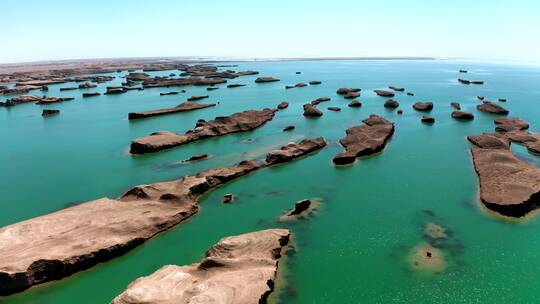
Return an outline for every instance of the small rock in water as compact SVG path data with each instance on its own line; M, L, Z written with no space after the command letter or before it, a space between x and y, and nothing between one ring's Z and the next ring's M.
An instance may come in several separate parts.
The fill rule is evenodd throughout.
M400 115L404 113L403 112L402 110L398 110L397 113L398 114Z
M46 117L47 116L55 115L60 113L60 110L49 109L45 109L44 111L43 109L42 116Z
M414 93L410 92L405 93L409 96L414 96Z
M421 119L421 121L422 123L431 124L435 123L435 119L433 117L427 116L423 116Z
M362 105L363 104L359 101L357 100L353 100L347 105L350 107L361 107Z
M309 84L312 85L318 85L322 83L322 82L318 80L313 80L315 81L310 81Z
M201 154L197 154L192 156L184 161L188 162L195 161L205 159L208 157L208 154L202 153Z
M399 107L399 102L395 100L391 99L387 100L384 104L384 107L387 108L394 109Z
M329 107L326 109L333 111L341 111L341 108L337 107Z
M234 195L230 193L223 195L223 199L222 202L225 203L232 203L230 202L234 201Z
M287 103L289 102L283 101L285 102L280 102L282 103L278 104L277 108L281 110L287 108L289 104Z
M284 132L289 131L291 131L295 129L295 126L291 125L287 126L283 129Z

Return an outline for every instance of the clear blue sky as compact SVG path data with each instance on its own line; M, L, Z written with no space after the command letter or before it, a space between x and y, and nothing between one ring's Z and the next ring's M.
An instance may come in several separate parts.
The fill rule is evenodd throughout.
M0 0L0 27L2 31L2 46L0 50L0 63L59 59L114 57L180 56L290 57L302 56L412 56L463 57L540 62L540 0L449 0L445 1L427 0L274 0L268 1L248 0L45 0Z

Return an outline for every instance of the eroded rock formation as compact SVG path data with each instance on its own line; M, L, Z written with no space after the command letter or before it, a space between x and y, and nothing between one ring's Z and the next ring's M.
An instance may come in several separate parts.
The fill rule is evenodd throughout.
M268 229L222 239L207 252L205 258L199 263L186 266L167 265L163 267L149 276L140 278L130 284L125 291L113 300L112 304L174 303L180 304L197 303L226 303L243 304L266 303L268 297L274 288L280 259L284 254L285 249L290 239L290 232L285 229Z
M198 122L195 128L186 132L185 134L177 134L166 131L157 132L147 136L136 139L131 143L130 150L131 154L140 154L156 152L182 145L187 143L206 138L220 136L232 133L250 131L263 125L274 117L276 110L267 108L262 110L249 110L233 114L229 116L221 117L217 117L213 120L207 122L205 121Z
M189 102L184 102L175 107L171 108L167 108L147 111L141 112L133 112L128 114L128 119L132 120L135 119L139 119L169 114L181 112L197 110L215 106L217 104L203 104L187 101Z
M345 151L335 156L333 160L334 164L339 165L343 165L353 163L357 157L366 156L379 152L383 150L394 131L394 124L382 117L375 115L370 115L369 117L363 120L364 125L356 126L346 130L346 137L340 140L340 144L345 148Z

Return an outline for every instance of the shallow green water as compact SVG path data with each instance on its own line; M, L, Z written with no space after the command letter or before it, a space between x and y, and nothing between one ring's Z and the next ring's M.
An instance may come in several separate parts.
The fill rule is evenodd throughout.
M273 227L289 227L294 232L295 244L283 266L282 288L276 296L279 303L537 303L540 292L540 227L538 218L519 223L502 220L481 210L477 202L477 180L473 170L465 135L493 131L493 116L475 111L477 94L489 99L506 98L511 115L530 121L532 131L540 131L540 68L445 61L300 61L296 62L239 62L238 70L255 69L265 76L279 77L282 82L256 85L253 76L238 78L228 83L247 83L246 87L211 91L208 101L221 103L214 108L132 122L127 121L127 113L176 105L189 96L208 94L203 87L187 87L184 95L159 96L159 93L176 89L153 89L82 99L78 91L57 92L64 84L51 86L48 95L78 97L73 101L46 107L29 104L0 110L0 186L1 200L0 226L6 225L63 208L70 204L106 196L117 197L134 185L172 179L213 167L231 165L242 159L261 158L269 150L291 141L307 137L323 136L331 143L324 151L291 163L259 171L212 191L201 200L201 212L190 220L159 236L123 256L57 282L41 285L17 295L0 299L0 303L107 303L137 277L149 274L166 264L187 264L199 261L207 249L222 237ZM208 119L250 108L274 107L284 99L290 102L289 108L279 112L271 122L255 131L206 140L161 153L133 158L127 152L130 139L159 130L186 131L200 118ZM372 113L383 115L396 123L396 133L383 153L359 161L351 167L335 168L330 159L342 149L335 142L344 136L344 131ZM451 244L444 249L449 268L442 274L428 274L411 271L405 259L412 248L421 242L424 225L431 221L444 225L451 231ZM276 219L298 199L320 197L322 205L314 217L294 223L278 223ZM396 97L404 111L402 116L383 108L384 99L370 92L389 85L403 86L416 94L413 98L399 92ZM319 105L325 113L321 119L307 120L301 116L302 104L325 95L333 100ZM362 87L362 108L348 108L345 100L334 93L338 87ZM436 107L431 113L438 121L432 126L422 125L419 120L422 115L411 108L413 102L431 100ZM475 121L463 123L450 118L450 101L461 101L462 110L475 112ZM469 74L460 76L487 81L483 86L460 86L456 80L460 68L469 69ZM211 159L187 165L174 164L196 153L209 153ZM323 85L285 90L284 85L322 79ZM40 115L43 108L61 109L61 115L44 119ZM238 197L233 205L221 205L222 194L231 192ZM516 151L523 157L538 164L538 159L517 146ZM289 124L297 125L295 132L283 133L280 129ZM326 111L327 106L342 106L342 112ZM423 210L433 211L434 219ZM118 79L101 87L122 81ZM168 75L168 71L153 74Z

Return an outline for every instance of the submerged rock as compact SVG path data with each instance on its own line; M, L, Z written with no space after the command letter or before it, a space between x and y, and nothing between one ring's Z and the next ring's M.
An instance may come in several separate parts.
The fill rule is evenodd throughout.
M131 143L130 150L131 154L140 154L156 152L182 145L191 142L206 138L220 136L233 133L250 131L263 125L268 121L273 119L276 109L267 109L260 110L249 110L236 113L230 116L221 117L217 117L213 120L206 122L207 121L198 122L195 128L180 135L165 131L157 132L147 136L136 139Z
M212 107L216 106L216 104L201 104L188 101L180 104L177 106L172 108L168 108L153 110L142 112L133 112L128 114L128 119L132 120L164 115L181 112L191 111L201 109Z
M474 119L474 115L472 113L463 111L453 111L451 115L454 119L461 120L472 120Z
M346 130L346 137L340 140L340 144L345 148L345 151L335 156L333 159L334 164L339 165L343 165L353 163L357 157L366 156L382 151L394 131L394 124L379 116L375 115L370 115L369 118L363 119L364 125L356 126Z
M290 239L290 232L285 229L270 229L222 239L207 252L205 258L199 263L186 266L167 265L163 267L149 276L140 278L131 283L126 290L113 300L113 304L173 303L228 303L241 304L266 303L269 295L274 289L280 260Z
M341 108L339 107L328 107L327 109L331 111L341 111Z
M305 104L303 107L304 111L303 115L307 117L319 117L323 115L322 111L321 111L311 104Z
M374 90L374 91L378 96L385 97L394 97L395 95L396 94L390 91L382 90Z
M412 270L420 272L435 273L440 273L445 271L447 267L447 263L443 252L439 249L434 247L428 243L422 243L412 249L408 258L409 264Z
M430 222L428 223L427 223L425 228L424 230L424 234L428 237L432 239L443 239L449 237L446 233L446 229L443 227L434 223Z
M451 107L452 107L457 110L461 110L461 107L459 102L452 102L450 103Z
M488 113L506 115L510 112L498 104L495 104L489 101L485 101L481 104L476 106L479 111L480 111Z
M418 111L431 111L433 108L433 103L431 102L418 102L414 104L413 103L413 108Z

